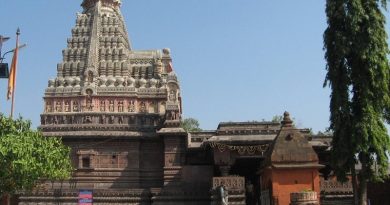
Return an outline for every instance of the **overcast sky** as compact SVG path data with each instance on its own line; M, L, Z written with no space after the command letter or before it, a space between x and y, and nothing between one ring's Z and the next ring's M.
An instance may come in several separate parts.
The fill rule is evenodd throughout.
M276 1L254 0L123 0L122 11L134 50L170 48L172 54L174 67L180 80L182 93L184 116L199 119L202 129L216 129L219 122L236 121L271 120L274 115L282 115L285 110L289 111L299 127L312 128L315 132L326 129L329 125L329 89L323 87L325 68L322 33L326 27L325 8L325 0ZM16 27L21 27L21 43L27 43L28 47L20 52L19 70L17 78L16 105L15 113L32 120L34 127L39 125L39 116L43 110L43 95L48 79L56 77L56 64L62 60L61 52L66 46L66 39L71 36L71 29L75 26L76 13L81 11L81 0L0 0L0 35L14 37L3 46L3 53L14 46ZM5 101L7 80L0 79L0 112L9 113L10 103ZM5 61L10 63L12 56L8 55Z

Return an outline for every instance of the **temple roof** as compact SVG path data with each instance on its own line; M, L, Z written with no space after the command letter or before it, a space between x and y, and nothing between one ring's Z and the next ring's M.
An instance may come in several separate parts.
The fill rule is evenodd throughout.
M318 157L311 145L304 135L297 129L293 126L293 122L290 117L288 112L284 112L284 118L282 122L282 126L271 147L272 152L270 157L269 162L273 167L278 168L284 168L293 166L298 167L322 167L318 163Z
M83 0L81 5L83 9L82 13L77 14L76 24L71 32L71 36L67 41L67 46L63 51L63 59L57 66L57 78L49 80L48 87L45 91L45 107L44 112L41 116L41 128L44 132L64 134L72 132L87 132L92 135L105 135L104 131L113 131L129 132L138 131L142 132L160 128L163 126L178 127L181 117L181 100L179 83L176 75L172 68L172 61L169 48L154 50L133 50L128 35L123 17L120 11L121 0Z
M67 48L63 50L63 60L57 66L57 77L50 80L46 96L52 96L63 92L59 88L73 88L69 92L85 94L84 90L88 87L92 90L94 94L99 94L98 89L103 91L112 90L105 87L132 87L125 90L133 90L133 88L165 88L166 77L171 70L171 58L169 49L154 50L144 50L140 51L132 50L124 20L120 10L121 0L84 0L82 6L84 9L82 13L77 14L76 24L72 31L72 35L67 41Z

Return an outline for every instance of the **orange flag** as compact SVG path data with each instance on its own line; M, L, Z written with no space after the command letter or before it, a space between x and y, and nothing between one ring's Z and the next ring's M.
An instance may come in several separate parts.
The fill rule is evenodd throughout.
M166 69L166 72L169 73L173 71L173 68L172 61L169 61L168 65Z
M16 46L14 50L14 54L12 59L12 63L11 63L9 79L8 83L8 87L7 100L9 100L14 97L14 93L16 81L16 75L18 58L18 54L19 40L20 30L18 29L17 31Z

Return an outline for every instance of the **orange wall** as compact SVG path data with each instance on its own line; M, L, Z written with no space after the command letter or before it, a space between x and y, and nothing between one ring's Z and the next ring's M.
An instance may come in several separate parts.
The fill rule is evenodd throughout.
M279 202L279 205L290 205L290 193L295 192L300 192L306 190L312 190L318 193L320 192L319 181L320 181L318 171L317 169L273 169L271 177L272 177L272 189L273 197L277 198Z

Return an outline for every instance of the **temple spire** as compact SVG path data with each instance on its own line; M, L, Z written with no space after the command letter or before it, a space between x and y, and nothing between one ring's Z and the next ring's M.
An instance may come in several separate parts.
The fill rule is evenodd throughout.
M284 114L283 119L281 123L283 127L293 127L293 121L291 120L289 112L285 111Z
M115 8L119 8L121 4L121 0L83 0L82 4L81 5L84 9L88 9L94 7L99 1L104 6Z

